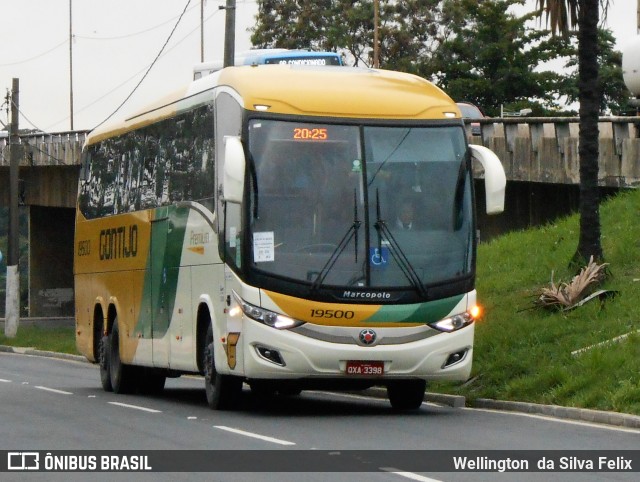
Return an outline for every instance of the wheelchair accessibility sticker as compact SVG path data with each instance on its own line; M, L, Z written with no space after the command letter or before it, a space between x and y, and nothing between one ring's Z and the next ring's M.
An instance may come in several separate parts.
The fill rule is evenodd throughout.
M373 269L383 269L387 267L389 262L389 248L384 245L380 247L371 247L369 251L370 262Z

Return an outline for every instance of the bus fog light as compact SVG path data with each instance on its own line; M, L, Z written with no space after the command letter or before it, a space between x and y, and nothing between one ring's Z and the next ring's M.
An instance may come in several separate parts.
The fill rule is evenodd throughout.
M256 350L260 357L268 361L281 366L285 366L284 360L282 358L279 352L276 350L262 346L255 346Z
M441 368L446 368L461 362L465 359L469 349L465 347L465 349L450 354L445 362Z

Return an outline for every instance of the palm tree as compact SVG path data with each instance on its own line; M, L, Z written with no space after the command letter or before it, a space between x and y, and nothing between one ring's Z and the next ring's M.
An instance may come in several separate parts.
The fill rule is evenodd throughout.
M599 67L598 62L598 33L599 9L602 5L605 16L610 0L537 0L540 16L545 14L553 32L567 35L570 30L578 26L579 110L580 123L579 136L580 188L579 212L580 216L580 230L578 246L573 261L583 265L592 255L595 260L601 261L603 257L599 211L598 170L599 144L598 118L601 93L597 87Z

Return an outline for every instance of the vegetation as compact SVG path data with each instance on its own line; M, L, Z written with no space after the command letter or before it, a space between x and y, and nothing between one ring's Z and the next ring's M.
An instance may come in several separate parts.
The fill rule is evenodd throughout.
M557 99L566 95L567 74L554 71L545 63L564 58L570 51L570 42L564 37L552 36L549 30L532 29L534 13L518 16L510 12L510 7L521 4L521 0L504 0L485 2L473 0L463 0L450 3L450 13L453 19L450 36L442 42L429 63L423 61L424 68L421 73L427 78L431 78L454 99L469 101L481 107L488 116L500 116L502 104L506 110L515 111L525 107L532 109L534 115L540 116L557 109Z
M374 6L372 0L324 0L313 2L302 0L257 0L258 12L251 39L253 46L259 48L305 48L340 52L346 59L348 65L363 66L373 66L373 56ZM447 21L443 17L442 0L411 0L400 2L381 0L379 28L380 65L388 69L415 72L416 61L429 56L439 43L438 31L440 25L446 25Z
M508 234L480 246L478 257L478 297L486 313L477 324L472 378L464 385L434 384L430 390L461 394L470 398L488 398L598 409L640 414L640 321L637 315L637 301L640 296L640 229L637 222L640 211L640 191L622 193L601 205L601 216L604 236L602 240L612 274L600 288L619 292L616 297L602 301L597 298L571 311L550 310L535 306L542 289L548 286L553 272L556 279L571 279L575 272L566 265L575 249L580 217L576 214L540 228ZM628 338L615 342L609 342L615 338L628 333ZM594 347L579 353L571 354L586 347Z
M380 0L379 43L379 63L382 68L413 73L434 81L455 99L468 101L480 106L488 116L499 116L501 110L516 112L524 108L532 109L534 116L559 115L577 115L571 105L579 99L578 56L578 34L568 30L561 36L553 36L550 30L540 29L539 11L519 14L525 4L525 0L436 0L406 1ZM341 53L347 65L373 66L373 0L326 0L315 2L296 0L258 0L258 12L251 39L254 46L260 48L280 47L336 51ZM629 110L630 95L623 82L620 53L614 50L614 40L610 31L600 29L599 58L600 66L601 112L621 113ZM565 65L560 72L552 66ZM551 22L551 28L558 28L557 22ZM540 6L544 8L549 2L544 1Z
M597 298L570 311L550 310L535 306L542 289L548 286L553 272L555 279L571 279L574 273L566 265L575 247L579 216L573 215L542 227L504 235L480 246L478 256L478 297L485 313L476 326L476 339L472 377L466 384L435 383L430 386L431 391L461 394L470 398L489 398L571 406L640 414L640 320L637 314L637 301L640 297L640 226L637 222L640 212L640 189L618 195L602 205L603 243L608 254L609 270L613 273L600 288L618 291L617 297L601 301ZM9 340L0 334L0 345L31 346L39 349L76 353L73 328L55 329L20 327L16 338ZM630 334L625 340L597 345L626 334ZM574 355L576 350L599 345Z
M636 115L637 110L630 105L629 101L633 96L625 85L622 73L622 56L621 52L614 50L615 39L610 30L599 29L598 34L599 49L598 56L599 71L598 80L598 87L602 93L599 110L601 115ZM565 94L567 98L567 103L576 103L579 99L579 83L577 67L578 63L577 48L572 43L569 53L569 59L565 66L567 71L572 73L565 80Z
M77 354L75 343L75 331L74 327L65 327L49 328L42 324L31 326L19 326L16 338L8 338L4 336L4 329L0 333L0 345L16 347L25 347L48 351L71 354Z
M599 214L598 181L599 136L598 119L603 96L598 84L599 72L599 50L598 25L601 5L605 13L610 0L537 0L542 16L544 12L554 32L559 32L566 37L571 29L578 29L578 94L580 123L579 136L580 187L580 220L579 239L576 251L571 258L576 265L593 257L600 262L604 257L601 235L601 223Z

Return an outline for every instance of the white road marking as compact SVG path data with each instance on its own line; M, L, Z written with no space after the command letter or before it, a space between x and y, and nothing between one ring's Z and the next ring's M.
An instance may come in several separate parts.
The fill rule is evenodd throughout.
M492 413L508 414L518 416L534 418L550 421L583 426L594 428L598 428L607 430L616 431L639 434L640 433L640 429L629 427L625 427L585 421L569 419L564 419L564 418L531 413L526 413L506 410L478 408L462 407L461 410L478 411L482 411Z
M153 409L145 407L117 402L107 402L110 404L123 407L128 408L139 410L151 413L163 413L159 410Z
M0 378L0 382L9 383L11 383L11 380L1 379Z
M54 393L62 394L67 395L74 395L72 394L74 393L61 390L50 388L42 386L35 386L34 388Z
M290 446L291 445L296 445L294 442L278 439L241 430L225 426L215 426L213 427L230 432L249 437L258 439L277 444Z
M423 482L441 482L440 480L427 477L416 474L411 472L401 471L400 469L388 467L381 467L380 470L413 480Z

